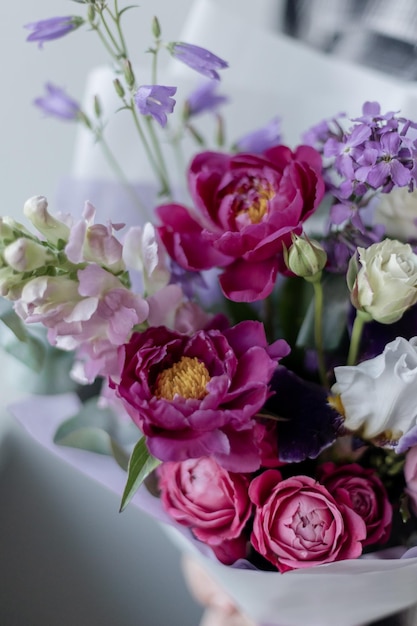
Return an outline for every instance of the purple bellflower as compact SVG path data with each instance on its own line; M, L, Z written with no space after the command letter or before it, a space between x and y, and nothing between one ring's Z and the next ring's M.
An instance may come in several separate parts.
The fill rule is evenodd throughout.
M213 80L205 81L190 94L186 101L186 108L187 116L190 117L206 112L214 112L222 105L228 102L227 96L215 93L219 82Z
M61 17L55 17L27 24L24 27L33 31L27 36L27 41L33 41L38 42L40 49L45 42L60 38L76 29L84 23L84 19L77 16L65 16Z
M217 70L228 67L228 63L219 57L215 55L206 49L195 45L182 42L169 43L167 47L172 56L185 64L199 73L212 79L220 80L220 77Z
M38 98L34 100L34 104L47 114L62 120L74 121L77 120L81 110L79 104L67 95L64 90L49 83L45 84L46 95Z
M150 115L163 127L165 127L167 123L167 113L172 113L176 102L171 96L175 95L177 88L175 87L156 85L144 85L139 87L135 94L134 99L140 113L144 115Z
M261 153L268 149L281 143L280 126L280 121L278 117L274 117L269 123L262 127L245 135L238 140L235 145L237 151L242 152Z

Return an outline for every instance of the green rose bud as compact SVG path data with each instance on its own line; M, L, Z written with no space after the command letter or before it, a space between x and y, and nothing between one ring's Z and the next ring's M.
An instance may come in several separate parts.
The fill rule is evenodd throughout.
M284 247L284 259L287 266L294 274L312 282L320 279L321 273L327 262L327 254L320 244L314 240L310 240L306 235L302 237L292 234L292 245L289 250Z

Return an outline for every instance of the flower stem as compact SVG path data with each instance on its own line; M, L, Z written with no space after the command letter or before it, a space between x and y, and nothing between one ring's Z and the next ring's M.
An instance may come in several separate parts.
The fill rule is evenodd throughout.
M168 172L163 154L161 149L160 144L156 135L154 125L152 120L150 117L146 117L146 120L150 138L153 146L154 152L156 156L159 166L164 178L166 186L166 191L168 196L172 197L171 189Z
M146 210L139 196L134 188L126 177L121 167L115 157L108 144L103 137L102 133L98 133L96 136L111 167L117 176L124 185L131 198L139 209L143 222L147 222L147 215Z
M269 342L274 340L274 322L273 318L274 310L274 306L273 295L271 294L266 298L264 299L263 304L263 319L266 337Z
M119 37L124 58L128 58L128 52L126 43L121 26L120 20L121 16L118 7L118 0L114 0L115 13L115 17L113 16L112 16L115 22Z
M320 279L319 279L312 282L314 290L314 331L315 343L317 355L320 380L325 387L329 386L325 362L323 340L322 320L323 314L323 287Z
M148 141L142 128L137 114L133 100L131 100L130 104L125 105L131 112L133 117L135 126L138 132L145 150L146 154L157 177L161 185L161 195L171 195L168 181L166 179L162 170L161 172L160 166L155 158L149 145Z
M357 310L357 311L353 326L347 362L347 365L355 365L358 355L364 325L367 321L371 321L369 315L363 311Z

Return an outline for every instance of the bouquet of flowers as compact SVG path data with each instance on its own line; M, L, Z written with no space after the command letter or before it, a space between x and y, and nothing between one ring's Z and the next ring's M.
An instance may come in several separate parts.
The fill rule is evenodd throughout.
M37 232L7 217L0 219L0 294L13 306L2 305L2 318L25 346L14 350L39 368L46 349L39 328L45 328L53 359L70 352L68 372L75 393L16 405L13 412L42 440L90 474L119 490L125 473L121 510L132 500L179 529L187 546L204 555L205 563L254 620L277 624L333 624L351 626L413 604L417 579L417 215L417 123L370 101L352 118L341 114L307 129L298 148L282 144L277 119L226 146L220 107L227 99L216 91L225 61L202 47L182 42L163 43L159 21L153 21L152 80L139 85L123 35L122 18L128 9L102 0L77 0L86 10L86 16L57 17L30 24L29 40L43 43L65 35L86 24L99 35L115 63L114 87L122 110L130 114L160 188L153 219L126 227L116 221L100 223L100 209L87 202L81 218L52 214L43 195L28 199L23 211ZM98 97L91 116L61 89L49 83L46 95L35 103L56 118L78 120L93 134L122 178L105 136L106 125ZM157 61L164 48L176 59L210 79L186 98L177 127L173 127L176 87L158 84ZM184 170L188 191L175 195L164 153L167 143L181 155L181 138L187 134L197 142L198 149ZM217 144L209 149L194 122L201 112L212 114ZM361 601L351 608L351 589ZM139 207L142 203L136 189L129 188Z

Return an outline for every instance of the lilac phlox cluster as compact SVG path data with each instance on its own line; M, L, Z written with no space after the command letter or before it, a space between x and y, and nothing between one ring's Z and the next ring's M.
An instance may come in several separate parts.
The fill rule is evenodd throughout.
M80 113L80 105L68 95L66 93L63 89L48 82L45 86L46 92L44 96L35 99L34 104L46 114L62 120L75 121L78 117Z
M334 166L337 172L342 178L342 182L338 188L338 195L342 198L349 198L352 194L356 196L363 196L369 188L387 193L394 187L413 186L415 178L415 162L417 153L415 143L408 135L409 130L417 128L415 124L391 111L381 115L380 106L377 102L366 102L363 107L362 116L358 118L353 119L354 125L340 137L329 137L323 146L323 153L325 157L334 159Z
M74 30L83 24L84 22L83 18L76 16L63 16L61 17L55 17L42 20L31 23L25 25L25 28L30 29L32 32L27 36L27 41L32 42L38 42L40 49L45 42L60 38Z

